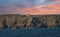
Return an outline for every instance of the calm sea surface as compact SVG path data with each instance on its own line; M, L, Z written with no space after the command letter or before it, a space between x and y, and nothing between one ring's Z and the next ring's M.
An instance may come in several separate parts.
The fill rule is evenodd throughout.
M13 29L15 30L9 29L0 29L0 37L60 37L60 28L49 29L47 28L42 28L38 29Z

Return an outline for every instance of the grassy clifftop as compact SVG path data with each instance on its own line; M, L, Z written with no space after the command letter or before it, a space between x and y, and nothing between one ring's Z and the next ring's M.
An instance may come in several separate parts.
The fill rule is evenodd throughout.
M60 15L24 15L12 14L8 14L6 15L0 15L0 26L1 30L3 28L9 28L13 29L20 28L53 28L60 27Z

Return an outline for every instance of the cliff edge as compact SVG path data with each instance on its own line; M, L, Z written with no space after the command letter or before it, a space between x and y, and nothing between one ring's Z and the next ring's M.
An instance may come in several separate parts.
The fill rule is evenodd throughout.
M60 15L23 15L13 14L10 14L6 15L0 15L0 29L5 29L6 28L10 29L23 28L53 28L60 27Z

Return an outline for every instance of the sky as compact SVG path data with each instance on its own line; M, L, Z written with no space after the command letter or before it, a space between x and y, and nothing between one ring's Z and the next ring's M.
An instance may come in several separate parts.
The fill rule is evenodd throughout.
M0 0L0 14L23 14L21 15L27 14L34 15L38 15L51 14L60 14L60 0Z

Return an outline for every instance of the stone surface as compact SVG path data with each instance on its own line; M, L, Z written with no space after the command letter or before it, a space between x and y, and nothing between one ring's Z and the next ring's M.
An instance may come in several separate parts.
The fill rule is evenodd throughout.
M0 15L0 28L9 28L13 29L20 28L53 28L60 27L60 15L29 15L29 17L25 15L20 15L14 14L16 15L13 14L11 15Z

